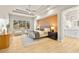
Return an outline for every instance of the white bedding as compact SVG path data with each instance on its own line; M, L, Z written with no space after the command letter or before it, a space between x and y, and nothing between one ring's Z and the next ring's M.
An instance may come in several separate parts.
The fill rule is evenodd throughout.
M39 32L40 37L43 37L48 36L48 32L50 31L44 31L36 30L34 31Z
M29 37L33 38L37 38L44 37L48 36L48 32L50 32L50 28L45 28L43 31L39 30L37 30L29 31Z

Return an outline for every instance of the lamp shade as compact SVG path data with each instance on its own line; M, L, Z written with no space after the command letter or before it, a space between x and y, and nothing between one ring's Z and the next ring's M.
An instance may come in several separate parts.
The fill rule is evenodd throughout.
M51 30L54 30L55 27L51 27Z

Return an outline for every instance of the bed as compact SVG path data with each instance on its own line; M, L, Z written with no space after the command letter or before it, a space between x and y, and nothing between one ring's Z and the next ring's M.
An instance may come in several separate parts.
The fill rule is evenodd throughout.
M43 27L40 29L36 30L32 30L28 31L29 33L28 32L29 36L30 37L35 39L48 36L48 32L50 32L50 27Z

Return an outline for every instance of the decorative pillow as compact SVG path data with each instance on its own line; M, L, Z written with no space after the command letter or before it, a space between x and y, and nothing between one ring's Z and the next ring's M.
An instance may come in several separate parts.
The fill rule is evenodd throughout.
M49 32L50 32L50 28L44 28L44 31Z
M44 31L44 27L42 25L40 28L40 31Z
M44 29L42 28L40 28L40 31L44 31Z

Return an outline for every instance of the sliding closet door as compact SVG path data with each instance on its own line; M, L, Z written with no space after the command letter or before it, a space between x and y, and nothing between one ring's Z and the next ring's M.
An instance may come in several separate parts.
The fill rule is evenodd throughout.
M62 16L63 22L63 26L64 38L70 38L68 39L75 38L79 39L79 6L75 6L77 7L73 7L69 9L63 11Z

